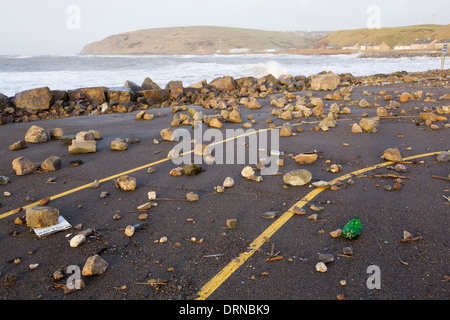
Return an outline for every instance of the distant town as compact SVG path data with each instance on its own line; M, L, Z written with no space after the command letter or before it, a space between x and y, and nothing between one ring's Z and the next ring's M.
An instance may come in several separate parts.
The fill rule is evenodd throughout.
M386 52L391 50L402 51L439 51L443 50L445 44L450 45L450 39L441 40L435 39L428 39L424 40L417 40L411 43L399 43L392 48L384 42L376 42L350 43L345 45L341 48L336 44L329 44L326 49L339 49L353 51L357 52L361 51L368 52Z

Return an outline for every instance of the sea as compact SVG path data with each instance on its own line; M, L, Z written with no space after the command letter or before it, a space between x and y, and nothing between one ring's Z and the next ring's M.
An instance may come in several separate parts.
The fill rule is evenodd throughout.
M382 73L386 74L400 71L415 72L426 71L440 68L441 61L439 57L360 58L356 54L334 55L299 55L277 54L244 54L240 55L211 55L205 56L189 55L109 56L85 55L59 56L30 56L20 55L0 56L0 93L10 97L19 92L30 89L42 87L48 87L52 90L68 90L80 88L101 86L110 87L121 87L128 80L140 85L147 77L151 78L155 83L164 88L169 81L182 81L184 87L203 80L209 82L218 77L229 76L236 78L251 76L258 78L270 74L278 77L284 74L309 76L324 71L330 71L337 74L344 73L350 73L355 76L364 76Z

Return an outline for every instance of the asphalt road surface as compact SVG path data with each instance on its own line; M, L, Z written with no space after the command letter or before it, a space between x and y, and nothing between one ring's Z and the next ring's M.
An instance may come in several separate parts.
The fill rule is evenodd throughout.
M172 176L168 173L177 166L166 157L177 142L161 141L160 130L169 127L174 115L170 109L147 110L163 116L147 121L135 119L136 113L112 114L4 125L0 126L0 175L10 177L10 183L0 186L0 300L180 300L335 300L342 297L348 300L445 300L449 298L449 259L448 242L450 182L432 176L449 177L450 164L436 162L437 154L450 149L449 128L443 128L448 121L436 122L440 129L434 130L418 119L423 107L446 105L449 100L438 100L439 96L450 92L448 83L402 84L355 87L351 96L352 100L363 98L372 103L387 105L379 91L384 90L395 98L402 92L423 91L423 98L402 103L400 109L388 110L393 116L381 118L377 133L351 134L351 126L365 114L375 117L377 108L364 108L341 101L337 103L351 107L351 114L341 115L336 127L328 131L316 130L319 120L313 116L303 120L303 131L292 137L280 137L279 151L284 152L284 165L278 169L282 173L301 168L311 171L314 180L330 181L351 173L354 184L348 184L348 175L338 190L319 190L310 186L286 186L281 175L264 176L262 182L247 180L240 175L246 164L201 164L205 171L195 176ZM67 134L93 129L101 131L104 139L97 141L97 153L69 155L67 146L56 140L30 145L24 150L8 151L10 144L23 139L30 125L38 125L48 130L59 127ZM15 224L15 218L25 216L25 211L12 211L56 195L48 205L59 209L61 215L74 227L81 224L81 230L72 228L40 238L29 227ZM98 254L108 263L107 271L100 275L82 277L86 288L66 295L61 287L68 279L54 280L54 271L65 272L72 264L82 269L88 257ZM53 155L62 158L62 168L53 172L37 172L24 176L16 176L10 163L20 155L38 163ZM381 157L387 148L398 148L406 161L400 190L385 191L385 186L394 184L395 180L376 176L395 172ZM255 111L240 107L244 120L251 114L256 122L252 127L257 130L269 128L266 119L271 118L277 127L286 122L272 115L268 97L260 100L264 108ZM353 240L330 236L331 231L341 228L357 215L363 227L361 236ZM127 174L137 179L137 190L127 192L116 188L113 177L137 168ZM108 144L116 138L137 138L141 141L122 152L111 151ZM69 241L74 235L89 227L96 231L78 248L70 248ZM311 165L300 165L290 156L312 151L318 152L319 159ZM137 212L137 206L146 203L149 191L157 191L157 205L146 212ZM333 254L334 261L327 263L327 272L316 271L319 254ZM125 227L145 222L149 225L129 238L124 232ZM226 177L232 177L236 185L220 194L214 188L221 185ZM299 215L287 212L296 204L303 207L305 214ZM198 202L185 202L187 192L199 194ZM402 242L404 230L410 232L418 241ZM109 178L94 189L85 186L96 180ZM242 124L225 123L223 130L242 128ZM327 171L331 164L339 164L343 168L337 173ZM4 285L9 274L16 275L15 285ZM260 217L265 212L278 212L273 220ZM227 219L237 219L236 227L231 229L226 226ZM433 102L423 102L426 93L432 93ZM343 247L351 247L353 256L344 255ZM83 160L82 165L70 166L69 161ZM328 92L312 92L315 97L323 97ZM148 213L148 220L138 220L141 213ZM321 212L312 211L312 205L323 207ZM294 119L291 123L295 129L301 124ZM150 174L147 170L150 163L156 171ZM325 109L335 101L324 100ZM312 221L309 216L315 212L318 220ZM202 109L208 115L218 111ZM99 194L105 191L109 195L102 199ZM54 178L54 183L45 183L50 178Z

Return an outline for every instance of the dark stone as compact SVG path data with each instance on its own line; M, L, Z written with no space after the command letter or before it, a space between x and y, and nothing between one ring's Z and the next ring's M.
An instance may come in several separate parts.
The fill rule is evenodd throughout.
M140 91L143 91L144 89L142 87L131 81L126 81L124 85L123 86L124 88L128 88L132 90L135 94Z
M23 91L18 93L12 98L11 102L13 106L17 109L21 109L33 114L39 113L40 111L47 110L50 108L52 97L50 89L46 87Z
M142 89L145 90L161 90L161 87L154 82L149 78L147 77L143 82L141 86Z

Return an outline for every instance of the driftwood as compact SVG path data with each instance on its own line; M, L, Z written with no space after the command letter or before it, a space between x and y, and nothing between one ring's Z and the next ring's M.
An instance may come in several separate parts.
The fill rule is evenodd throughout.
M439 179L447 181L450 181L450 178L442 177L434 175L431 176L434 178Z

